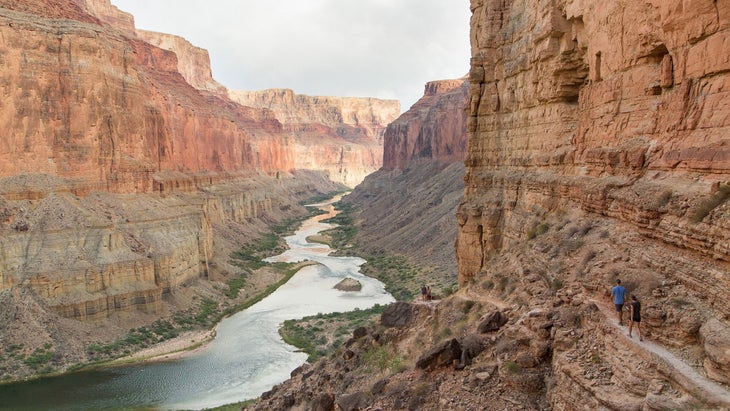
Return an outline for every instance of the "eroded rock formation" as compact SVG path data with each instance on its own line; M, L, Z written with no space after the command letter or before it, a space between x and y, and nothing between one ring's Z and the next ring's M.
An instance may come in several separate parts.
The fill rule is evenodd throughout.
M0 1L0 82L3 86L0 113L3 136L0 146L0 299L3 303L0 339L4 345L23 343L28 354L47 343L59 348L53 363L61 368L89 358L84 346L91 339L105 345L130 327L150 323L162 316L192 306L191 298L217 296L209 280L224 282L239 269L228 262L230 253L267 230L266 226L307 213L297 202L309 197L342 188L319 171L296 170L294 140L270 110L243 106L227 98L226 91L212 79L207 52L177 37L136 31L132 16L117 9L108 0ZM34 372L19 362L20 368L2 371L13 376ZM94 323L107 331L93 334ZM318 145L313 131L310 142Z
M327 170L331 178L350 187L354 187L361 182L365 176L379 169L382 165L383 135L386 126L400 114L399 101L370 98L326 97L299 95L288 89L272 89L248 92L242 91L229 91L230 98L246 106L271 110L275 116L293 136L295 143L295 160L296 168L305 169L322 169Z
M183 38L176 35L141 30L137 30L136 33L139 38L157 47L174 52L178 60L178 70L189 84L200 90L206 90L224 96L227 94L227 89L223 86L213 79L210 63L210 58L207 50L195 46Z
M464 109L467 97L469 84L463 79L434 81L426 84L424 96L405 113L389 125L385 132L383 166L384 170L405 169L412 160L424 159L442 164L463 162L466 152L465 125L466 121Z
M463 163L467 142L464 107L468 92L468 82L464 79L435 81L426 84L424 96L405 113L388 125L384 137L383 167L365 179L345 200L360 206L358 242L363 249L374 254L385 252L404 255L423 263L437 266L434 281L439 285L438 289L452 285L456 276L456 267L453 249L457 227L454 223L454 214L463 193Z
M458 213L459 230L457 253L461 285L507 277L520 281L536 273L566 284L575 280L589 295L603 291L615 276L631 281L633 291L641 293L651 321L648 328L655 338L673 347L698 346L698 326L716 317L727 328L730 306L723 290L730 288L730 208L727 203L730 179L728 82L730 69L727 46L730 35L730 3L710 0L676 1L601 2L597 1L513 2L473 0L470 101L468 111L469 149L466 162L465 195ZM556 373L561 387L552 398L552 406L575 410L575 398L603 405L610 403L610 394L584 385L565 362L576 352L571 348L556 356ZM560 227L561 215L571 215L578 226L566 233L559 249L544 245L543 267L523 258L511 268L495 266L496 258L523 252L529 240ZM557 255L584 251L582 237L598 226L607 227L603 237L594 237L583 262L572 268L554 262ZM706 373L719 381L728 381L713 347L704 346ZM649 403L655 399L644 386L621 400L625 403ZM615 373L615 385L632 386L628 377ZM686 334L678 334L668 327L677 322L686 324ZM614 255L600 253L605 244L614 244ZM682 310L670 305L679 298L688 303ZM671 378L660 383L675 386L683 384ZM587 264L598 254L601 265ZM584 391L568 388L577 381ZM632 377L646 379L640 372Z

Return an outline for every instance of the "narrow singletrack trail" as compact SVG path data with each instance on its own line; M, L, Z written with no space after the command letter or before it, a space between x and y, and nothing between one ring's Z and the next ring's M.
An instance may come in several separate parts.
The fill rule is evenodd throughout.
M647 340L639 341L637 334L632 338L627 336L628 326L619 326L613 306L604 301L592 300L606 318L606 322L618 330L619 335L639 348L649 352L655 360L666 365L668 369L672 371L671 377L678 381L693 395L704 400L710 405L730 408L730 390L723 386L699 374L696 370L662 346Z

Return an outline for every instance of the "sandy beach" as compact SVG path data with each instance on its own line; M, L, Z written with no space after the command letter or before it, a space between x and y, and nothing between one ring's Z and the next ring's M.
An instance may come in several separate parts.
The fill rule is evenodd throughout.
M194 354L202 350L207 344L215 338L216 334L216 329L206 330L188 331L181 333L178 337L161 342L155 345L114 361L116 363L141 362L167 361L186 357Z

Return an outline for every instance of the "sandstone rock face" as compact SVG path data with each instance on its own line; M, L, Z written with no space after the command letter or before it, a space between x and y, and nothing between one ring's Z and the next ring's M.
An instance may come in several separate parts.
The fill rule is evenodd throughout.
M353 188L362 181L364 177L380 168L382 164L383 134L385 127L399 115L400 107L399 102L392 100L382 100L373 98L315 97L295 94L291 89L272 89L260 91L229 91L230 98L245 106L270 110L292 136L295 142L295 166L299 169L323 169L328 171L332 179Z
M155 189L153 174L169 171L192 173L229 172L244 170L272 171L293 169L293 152L279 123L256 109L245 108L209 94L203 94L189 85L179 73L177 55L139 40L122 37L116 31L80 21L46 19L38 16L2 9L3 56L6 68L0 75L7 87L0 108L0 121L6 134L0 146L0 177L26 173L41 173L75 180L81 188L121 192L148 192Z
M405 113L387 127L384 138L383 168L365 179L345 200L359 205L362 210L359 219L358 243L366 250L375 254L383 250L403 255L436 267L438 282L445 286L455 283L456 265L453 246L456 238L457 226L454 222L454 215L463 193L464 158L467 142L464 108L469 83L462 79L429 82L425 88L425 95Z
M412 160L427 159L442 164L449 164L463 161L466 153L465 125L466 117L464 109L468 93L468 81L462 79L458 80L443 80L426 83L424 96L405 113L389 125L385 131L383 165L384 170L404 169Z
M103 322L113 330L98 339L117 338L116 332L132 321L136 327L190 306L189 293L205 293L212 288L208 280L226 280L236 268L229 264L229 254L267 229L267 225L307 213L297 202L340 187L318 171L296 171L294 139L270 111L234 103L211 77L207 53L176 37L135 32L133 18L112 5L109 0L0 0L0 94L0 125L3 131L0 147L0 297L12 307L1 313L0 333L6 340L42 333L47 340L23 341L31 351L33 343L51 342L64 349L59 365L89 360L82 346L90 342L89 324Z
M135 29L134 17L129 13L120 10L112 4L110 0L77 0L77 3L80 3L84 5L87 12L98 19L103 23L130 36L134 35Z
M498 270L512 273L498 278L527 280L538 273L564 280L581 277L582 286L596 290L615 276L632 278L632 287L650 297L648 307L655 313L652 322L675 321L685 314L666 304L675 300L678 308L686 295L704 308L682 335L657 328L652 332L668 345L696 344L698 326L709 316L730 319L730 301L723 290L730 288L730 207L727 203L730 179L729 101L730 60L726 51L730 34L730 3L710 0L613 2L560 0L556 2L471 0L472 51L467 126L469 133L464 196L457 215L459 226L457 245L459 280L462 285L494 279ZM566 388L564 397L556 388L551 405L568 410L578 397L580 403L618 407L621 402L638 404L649 399L615 398L571 374L569 363L575 359L555 355L557 386ZM597 249L586 252L584 260L571 267L556 262L556 256L569 256L585 243L581 239L599 223L606 230L595 244L623 239L628 246L591 264ZM551 250L551 244L530 246L529 241L560 219L563 225L553 228L565 235L541 263L517 256L527 249ZM704 337L708 375L719 381L727 381L714 338ZM510 267L495 267L493 258L512 255ZM571 215L573 227L564 231L566 215ZM571 298L569 303L579 307L585 301ZM637 382L647 376L635 372Z
M210 59L208 51L193 45L183 38L175 35L153 32L141 30L137 30L136 33L138 37L146 42L162 49L174 52L178 59L178 70L189 84L197 89L209 91L217 94L224 95L228 92L226 88L213 79L210 63Z
M283 176L279 179L263 176L244 176L209 185L202 190L187 190L162 196L156 193L144 194L113 194L95 192L81 198L68 191L61 191L38 177L17 177L0 180L0 198L5 198L3 190L16 191L18 186L36 188L33 199L3 200L0 204L0 246L4 252L0 263L0 292L17 287L29 288L53 311L66 318L89 319L105 318L116 312L128 312L136 309L151 313L160 313L163 299L179 287L210 275L210 264L220 265L229 258L222 250L215 226L249 225L254 234L264 223L259 220L291 214L297 196L311 196L327 186L323 178Z

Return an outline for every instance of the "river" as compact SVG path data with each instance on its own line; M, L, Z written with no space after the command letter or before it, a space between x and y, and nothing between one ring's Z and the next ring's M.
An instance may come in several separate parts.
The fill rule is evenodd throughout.
M359 267L366 261L356 257L335 257L329 255L333 250L325 245L306 242L306 238L332 226L320 221L335 215L331 204L319 204L330 213L306 220L295 234L285 238L290 250L266 260L292 262L310 260L320 264L305 267L271 295L249 308L225 319L218 325L216 338L194 355L173 361L104 368L16 384L0 386L0 410L106 410L129 409L156 410L208 408L258 397L262 393L288 378L291 371L305 362L307 355L282 341L278 333L279 326L285 320L323 313L351 311L356 308L362 309L394 301L393 297L385 291L382 283L359 273ZM363 286L360 292L341 292L332 287L346 277L356 278Z

